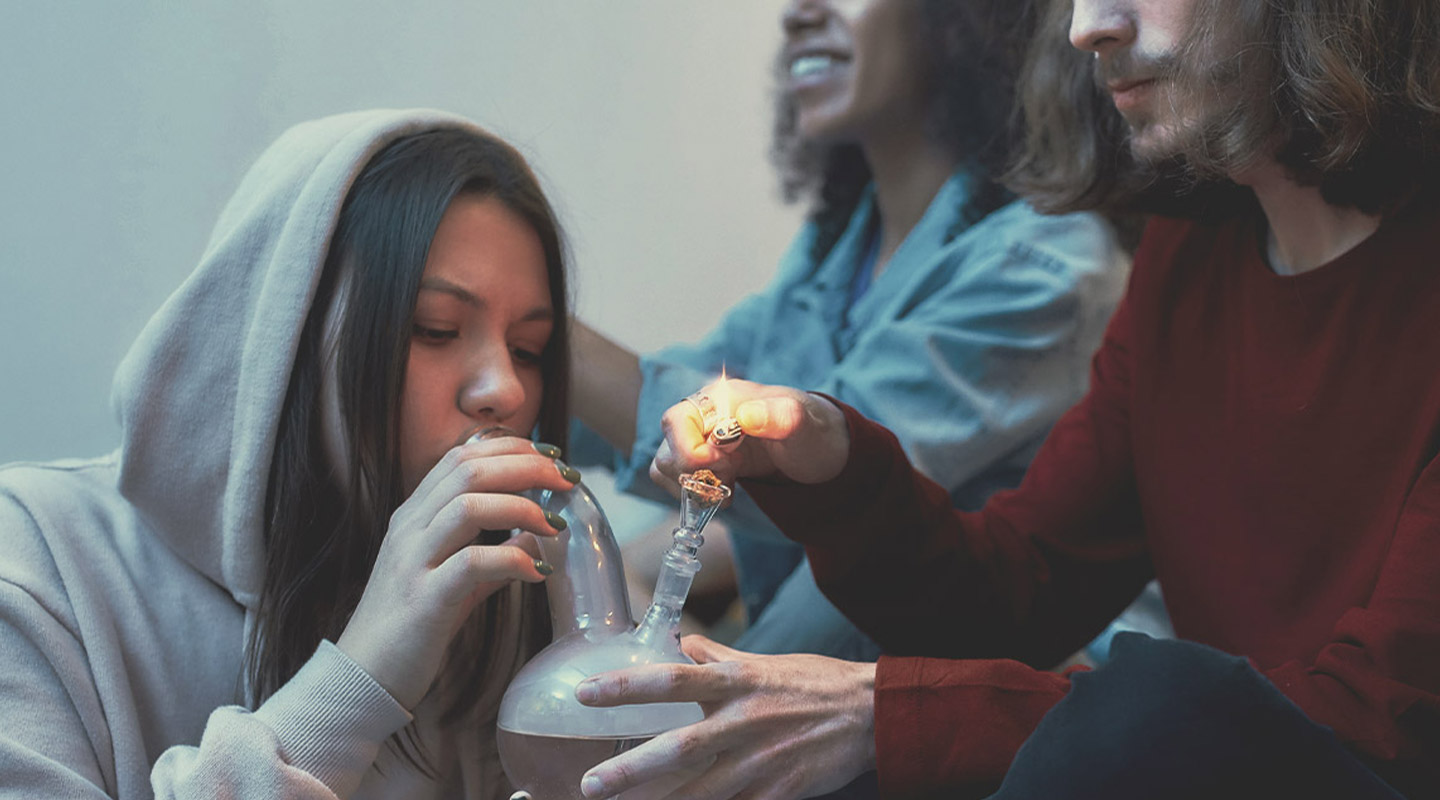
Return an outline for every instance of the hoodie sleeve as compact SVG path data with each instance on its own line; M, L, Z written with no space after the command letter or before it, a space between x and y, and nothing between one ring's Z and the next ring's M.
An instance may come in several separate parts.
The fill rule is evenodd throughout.
M51 612L44 601L8 578L0 578L0 798L66 797L71 798L102 798L111 796L117 781L110 754L109 733L103 726L99 698L90 677L84 649L63 616Z
M117 764L117 749L139 751L130 738L144 735L125 723L117 727L113 715L134 704L133 698L105 697L96 682L95 666L58 570L37 524L21 505L0 496L0 547L7 555L0 563L0 799L50 797L83 798L129 797L153 794L160 798L336 798L350 795L368 772L386 738L409 722L411 716L360 668L331 643L324 642L299 673L256 711L223 706L211 713L198 746L173 746L161 754L146 782L145 764Z
M239 706L224 706L211 713L199 746L172 746L161 755L151 774L156 798L347 798L360 784L386 739L410 721L410 715L375 681L333 644L325 640L301 670L253 713Z

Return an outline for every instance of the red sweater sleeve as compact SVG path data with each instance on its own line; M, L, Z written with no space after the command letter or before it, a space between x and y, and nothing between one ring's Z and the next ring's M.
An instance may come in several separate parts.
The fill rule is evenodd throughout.
M877 672L876 727L878 770L883 796L911 796L940 787L983 787L999 782L1020 744L1069 686L1065 678L1036 668L1050 667L1092 637L1133 598L1151 575L1144 547L1128 440L1128 315L1122 305L1093 364L1090 395L1058 422L1017 491L997 495L980 513L954 511L945 490L913 469L893 435L841 403L851 432L851 453L843 474L826 484L811 486L745 481L745 488L787 535L805 544L818 582L837 606L893 656L881 659Z
M1340 740L1381 761L1417 763L1413 780L1440 787L1440 458L1430 461L1404 504L1393 539L1369 601L1364 606L1351 608L1341 614L1329 641L1313 659L1292 660L1265 671L1266 676L1314 720L1333 729Z

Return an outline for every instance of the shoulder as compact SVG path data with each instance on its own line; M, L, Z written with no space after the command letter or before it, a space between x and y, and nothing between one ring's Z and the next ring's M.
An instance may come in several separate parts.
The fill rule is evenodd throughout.
M113 454L91 459L70 459L47 462L22 462L0 465L0 521L7 525L17 516L27 515L36 519L54 514L68 514L90 509L104 496L112 496L114 502L124 502L116 489L117 463ZM6 534L0 530L0 537Z
M0 465L0 550L6 554L0 561L0 581L29 588L47 585L60 578L56 568L64 553L87 547L100 558L107 548L115 517L130 506L115 489L115 463L112 457L94 459Z
M1083 274L1125 271L1129 263L1129 257L1111 224L1101 215L1091 212L1060 214L1044 214L1037 211L1025 200L1015 200L988 215L952 241L950 246L971 250L978 256L1001 259L1008 262L1030 264L1062 274Z
M0 553L0 585L4 590L0 603L18 620L35 620L45 616L57 622L77 641L80 637L79 627L67 585L68 555L91 540L105 541L91 524L83 521L90 513L92 498L103 474L114 474L103 460L54 462L46 464L25 463L0 466ZM105 558L103 545L94 549L97 558Z
M1136 251L1136 263L1145 265L1164 264L1175 260L1176 256L1191 249L1194 245L1215 239L1226 227L1235 225L1237 220L1214 222L1163 216L1152 216L1146 224Z

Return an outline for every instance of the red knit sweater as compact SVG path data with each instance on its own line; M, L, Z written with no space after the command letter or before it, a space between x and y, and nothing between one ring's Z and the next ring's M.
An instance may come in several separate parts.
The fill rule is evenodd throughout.
M877 671L876 728L879 779L885 797L920 794L935 788L994 785L1019 746L1069 686L1065 677L1033 668L1049 666L1096 634L1152 576L1158 576L1178 636L1248 657L1282 692L1360 753L1412 773L1440 796L1440 438L1440 208L1425 202L1387 220L1372 237L1326 266L1297 276L1277 276L1264 263L1259 212L1217 225L1157 219L1141 241L1128 293L1093 362L1090 394L1058 422L1019 489L998 495L978 514L952 511L945 491L913 470L893 436L847 407L852 443L848 465L837 479L817 487L747 481L745 487L786 533L806 545L817 579L836 604L886 649Z

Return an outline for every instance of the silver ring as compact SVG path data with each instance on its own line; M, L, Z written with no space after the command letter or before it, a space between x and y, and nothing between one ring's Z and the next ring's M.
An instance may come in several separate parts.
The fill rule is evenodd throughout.
M702 391L691 394L683 399L694 406L702 418L703 430L707 432L712 429L718 417L718 410L709 395Z

